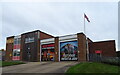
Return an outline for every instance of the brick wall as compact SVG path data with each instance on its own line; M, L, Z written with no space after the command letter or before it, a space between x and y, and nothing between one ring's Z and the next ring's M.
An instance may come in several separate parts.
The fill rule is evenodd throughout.
M87 61L86 52L87 52L86 43L86 37L83 33L79 33L77 34L78 42L78 61L82 62Z
M6 44L6 52L5 57L6 61L12 61L13 49L14 37L15 36L10 36L12 37L7 37Z
M59 37L55 37L55 61L58 62L59 60Z
M115 44L115 40L112 40L108 41L103 41L97 42L89 43L89 50L90 52L88 53L95 54L96 49L97 50L102 52L101 55L104 56L108 56L112 57L116 56L116 51Z
M40 40L44 39L53 38L53 36L48 34L44 32L41 32L40 30Z
M22 58L20 58L24 61L40 61L40 40L54 37L46 33L42 32L38 30L35 31L34 31L22 34L21 45L21 54ZM35 41L31 43L25 43L25 38L27 38L28 37L34 37L34 39ZM31 53L30 51L31 55L30 59L28 59L27 51L28 49L26 48L30 47L30 49Z

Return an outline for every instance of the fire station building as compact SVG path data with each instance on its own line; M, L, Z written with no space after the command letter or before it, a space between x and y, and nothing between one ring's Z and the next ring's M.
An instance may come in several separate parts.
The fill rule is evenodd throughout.
M44 32L37 30L35 31L29 32L21 34L22 35L7 37L6 42L6 61L57 61L55 62L62 61L80 61L80 62L84 61L88 61L92 59L92 55L96 55L110 57L115 57L116 55L115 40L110 40L97 42L93 42L91 39L87 38L85 34L83 33L78 33L76 34L63 36L55 37Z

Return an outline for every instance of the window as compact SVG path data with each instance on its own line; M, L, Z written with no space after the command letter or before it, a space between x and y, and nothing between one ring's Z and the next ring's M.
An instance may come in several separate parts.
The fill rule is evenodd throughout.
M17 44L17 39L14 39L14 44Z
M15 46L16 44L20 44L21 39L19 38L15 38L14 41Z
M29 41L29 39L27 37L25 40L25 43L28 43Z
M22 39L18 38L18 44L22 43L21 42L21 40Z

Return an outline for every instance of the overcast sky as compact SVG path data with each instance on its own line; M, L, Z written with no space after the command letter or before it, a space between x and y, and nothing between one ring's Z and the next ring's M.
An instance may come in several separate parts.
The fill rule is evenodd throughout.
M5 49L6 45L6 37L14 35L19 35L25 32L33 31L36 30L40 30L55 36L61 36L70 34L74 34L79 33L84 31L84 20L83 16L85 12L91 22L89 24L86 19L86 22L85 20L86 26L86 34L91 40L95 41L114 40L116 41L116 46L117 44L118 40L118 3L116 2L39 2L28 3L24 2L20 3L21 2L5 2L1 4L2 8L2 10L0 7L0 11L3 13L0 12L2 18L0 18L0 23L2 23L2 27L0 27L0 31L2 28L2 36L0 45L0 49L3 48ZM118 51L118 48L117 49Z

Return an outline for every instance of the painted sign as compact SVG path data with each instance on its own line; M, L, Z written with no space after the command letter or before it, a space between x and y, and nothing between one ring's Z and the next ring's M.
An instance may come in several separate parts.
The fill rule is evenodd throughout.
M34 37L28 37L30 38L25 38L25 43L29 43L34 42Z
M13 55L12 60L20 60L20 43L21 39L19 35L19 37L17 36L15 37L14 38L14 42L13 51Z
M7 38L7 43L13 43L14 41L14 39L12 38L8 39Z
M45 44L47 45L42 45L42 49L54 49L54 44Z
M78 47L78 42L76 41L70 41L66 42L60 42L60 59L61 61L70 60L71 61L78 60L78 53L77 55Z
M16 44L18 45L14 45L14 49L20 49L20 44Z
M20 60L20 49L17 49L13 50L13 55L12 60Z
M95 53L102 53L102 51L98 50L96 50Z

